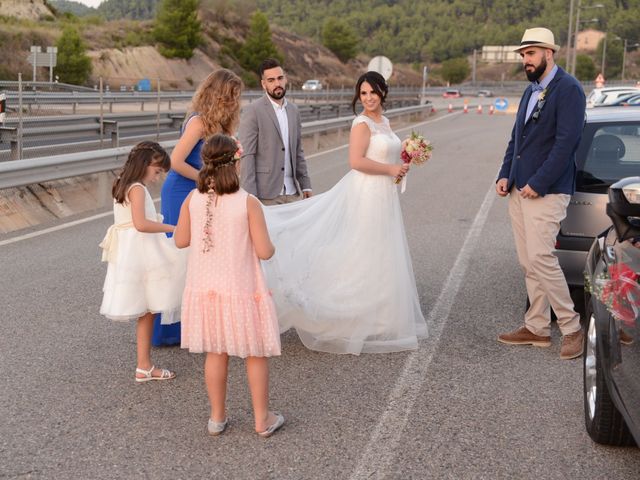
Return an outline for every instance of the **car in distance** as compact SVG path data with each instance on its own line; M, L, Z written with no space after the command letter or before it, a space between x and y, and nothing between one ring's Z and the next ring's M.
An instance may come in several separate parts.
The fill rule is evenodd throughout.
M624 107L601 108L587 109L586 122L576 156L577 169L576 190L570 201L565 218L561 223L560 230L556 240L556 253L570 288L582 288L584 283L584 267L587 254L595 238L610 226L610 221L606 214L607 192L610 185L625 177L640 175L640 109Z
M462 95L459 89L448 89L442 94L443 98L460 98Z
M310 79L305 82L302 86L302 90L307 91L317 91L322 90L323 86L320 80L314 79Z
M640 269L640 246L636 241L640 234L640 225L636 222L640 214L640 177L630 177L611 185L607 209L614 226L595 240L588 254L585 271L586 282L591 286L585 294L586 328L583 361L583 390L585 425L589 435L594 441L602 444L619 446L640 444L640 312L640 285L637 280Z
M587 107L601 106L608 105L614 102L619 98L628 94L636 93L640 93L640 88L629 86L631 87L606 87L593 89L587 97L586 102Z
M493 94L491 90L478 90L477 95L477 97L493 97Z
M640 106L640 92L633 94L628 94L624 96L619 97L618 99L611 103L611 106ZM607 106L606 104L601 106Z

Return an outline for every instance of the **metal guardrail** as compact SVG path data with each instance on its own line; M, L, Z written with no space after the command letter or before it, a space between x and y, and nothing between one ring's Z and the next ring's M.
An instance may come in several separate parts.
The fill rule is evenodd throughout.
M121 167L132 146L120 147L83 152L4 162L0 162L0 189L11 188L76 176L98 173L116 169ZM311 135L319 136L321 132L326 132L349 128L353 120L353 116L302 123L302 134L306 136ZM390 118L408 116L432 111L432 104L426 104L389 110L384 114ZM160 143L165 148L170 150L177 144L178 140L171 140Z
M40 117L36 116L22 117L22 128L18 118L9 118L0 128L0 161L11 161L42 156L76 152L89 149L113 147L130 144L141 139L150 138L169 140L178 137L179 129L186 111L164 111L162 112L135 112L115 114L91 115L57 115ZM303 122L340 117L351 114L351 103L315 103L297 105ZM390 109L414 105L416 100L395 99L389 102Z
M103 92L91 91L53 92L23 89L22 94L22 104L30 107L36 105L70 105L74 106L81 105L107 104L110 108L114 104L141 104L143 109L145 103L164 102L175 102L188 103L193 98L194 91L128 92ZM287 97L305 100L350 100L353 94L352 89L340 89L309 92L298 90L287 91ZM400 98L410 96L416 98L420 91L414 88L394 91L394 97ZM19 92L11 90L5 90L8 108L18 103ZM247 90L242 93L242 98L250 102L264 95L264 91L253 91Z

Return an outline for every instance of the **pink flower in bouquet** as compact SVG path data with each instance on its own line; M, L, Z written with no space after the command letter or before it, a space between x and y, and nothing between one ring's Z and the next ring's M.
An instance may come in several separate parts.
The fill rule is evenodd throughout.
M409 163L417 165L422 165L431 158L433 148L432 144L421 135L413 131L404 141L401 153L401 158L404 163ZM395 183L400 183L401 178L396 178Z

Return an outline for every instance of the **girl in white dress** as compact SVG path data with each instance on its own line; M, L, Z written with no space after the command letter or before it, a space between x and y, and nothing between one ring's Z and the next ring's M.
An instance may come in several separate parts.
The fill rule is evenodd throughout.
M349 160L352 170L329 191L295 203L264 208L270 235L276 247L276 255L264 265L268 283L272 289L282 332L294 327L306 348L333 353L392 352L417 348L418 337L427 336L426 323L420 307L395 179L405 176L410 166L400 161L401 141L393 132L382 112L388 90L384 78L376 72L368 72L359 77L353 102L354 114L357 102L362 104L363 112L355 118L350 135Z
M175 226L162 223L162 217L157 214L150 194L145 185L156 181L162 172L169 171L170 159L164 148L154 142L144 141L133 147L120 175L114 182L112 190L114 201L114 221L100 245L103 250L102 260L109 263L103 289L104 294L100 313L110 319L123 321L137 319L137 365L135 377L136 382L174 379L175 373L165 369L155 368L151 362L150 353L154 314L163 313L163 321L170 323L178 321L186 267L186 252L178 250L173 241L165 236L166 232L173 233Z

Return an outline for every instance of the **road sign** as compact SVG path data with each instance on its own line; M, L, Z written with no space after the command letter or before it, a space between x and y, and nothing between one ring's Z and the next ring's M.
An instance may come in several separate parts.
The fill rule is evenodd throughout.
M35 61L35 67L55 67L57 63L57 53L53 52L31 52L28 57L28 62L33 65Z
M0 124L4 123L6 108L6 96L4 93L0 93Z
M369 61L368 68L369 71L375 71L381 74L386 81L390 78L393 71L393 66L391 61L387 57L383 56L376 56Z
M505 97L500 97L495 99L494 103L495 107L496 110L500 111L504 111L507 109L508 105L508 101Z
M52 82L53 73L53 69L57 64L57 47L48 46L46 52L42 52L41 46L31 46L30 53L27 58L29 63L33 65L33 81L36 81L36 77L37 67L48 67L49 69L50 82Z

